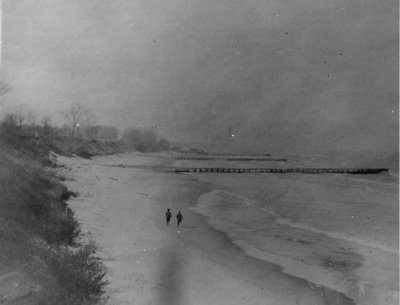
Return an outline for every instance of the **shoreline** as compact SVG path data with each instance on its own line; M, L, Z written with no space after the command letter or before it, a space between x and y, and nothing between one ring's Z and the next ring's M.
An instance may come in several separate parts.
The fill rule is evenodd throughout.
M220 247L224 253L227 249L230 254L229 259L235 262L242 261L248 265L250 264L254 266L247 269L244 273L247 273L247 278L254 277L268 279L274 278L274 281L292 282L305 288L315 294L322 298L322 304L331 304L333 299L340 302L335 304L354 304L352 300L343 293L322 285L314 284L304 277L288 273L284 271L285 267L275 262L266 260L261 257L256 256L249 252L227 234L225 231L219 230L208 221L208 217L203 215L196 210L200 198L204 195L208 194L214 188L207 186L212 183L202 181L196 177L185 175L181 175L179 179L188 179L187 183L201 184L206 185L200 188L204 190L194 196L189 208L194 214L190 219L199 218L203 227L202 238L207 239L211 236L215 236L207 242L193 241L190 237L184 238L184 242L188 245L196 245L199 251L205 251L210 255L209 249L205 249L204 244L208 242L208 248L216 240L221 240L215 244L224 244ZM222 265L229 265L230 270L236 268L231 264L221 261L227 259L227 257L219 257L219 263ZM255 281L253 285L261 287L263 281ZM267 276L262 274L264 270L268 273L274 273ZM232 259L232 252L235 252L235 257ZM240 273L243 276L243 268ZM278 293L284 294L284 290ZM219 252L217 249L213 254ZM194 188L189 186L188 189ZM181 228L185 228L184 224ZM152 170L157 172L157 169ZM216 259L214 255L213 260Z
M161 279L168 277L176 278L175 290L179 287L187 287L171 299L177 304L186 304L187 299L192 304L205 304L209 302L216 302L220 304L230 304L241 295L245 295L248 300L261 301L266 298L273 300L274 304L291 304L296 302L295 291L300 291L306 305L313 299L316 304L354 304L350 299L325 287L317 287L306 280L286 274L283 267L250 256L242 249L224 232L218 231L210 225L205 217L194 210L198 197L210 190L209 184L193 177L175 175L171 177L170 173L154 168L154 161L145 158L138 168L129 167L136 164L124 164L125 169L117 166L123 160L135 163L140 156L125 156L102 157L86 162L88 166L72 165L74 173L85 176L86 181L79 179L72 184L85 190L73 205L87 230L94 229L101 224L109 229L113 227L110 223L112 214L104 224L108 208L106 201L101 209L94 203L99 200L108 201L111 197L97 194L95 200L90 192L104 190L105 183L121 183L119 198L126 202L121 207L127 211L133 209L136 214L131 217L134 224L129 221L128 227L133 231L139 232L136 237L124 232L124 238L115 238L111 243L106 236L113 236L103 230L89 234L100 247L102 257L110 271L109 278L115 282L110 287L110 291L114 296L111 300L123 304L131 304L128 299L144 301L134 304L163 304L160 298L171 297L171 288L165 288ZM184 212L185 218L180 233L172 228L165 228L163 210L170 206L175 210L180 209ZM90 176L90 169L95 167L106 174L104 178L97 174L95 181ZM82 211L82 205L87 202L90 197L92 212ZM227 294L215 292L215 287L207 285L209 281L224 291L231 291ZM179 272L164 267L169 264L178 265ZM137 241L136 243L121 247L125 240ZM153 265L157 266L156 271L148 265L151 261ZM134 185L130 185L133 172L137 177L133 178ZM88 190L86 186L95 186L94 190ZM120 228L126 232L126 228L121 223ZM156 165L166 164L164 159ZM90 220L95 213L98 219ZM143 279L142 284L138 285L138 279ZM146 201L146 207L138 203ZM332 303L332 300L340 300L340 303ZM96 187L99 181L103 188ZM134 283L126 283L127 278ZM216 283L212 278L220 279ZM286 295L289 288L290 296ZM88 226L88 220L93 223Z
M208 216L202 211L201 202L197 206L193 208L208 224L210 229L220 234L224 235L227 240L241 252L241 255L245 256L250 260L258 260L268 265L274 272L278 272L290 279L302 281L315 290L319 290L319 294L329 296L330 299L333 294L337 294L336 298L341 300L340 304L355 304L353 299L348 293L349 287L347 286L348 282L342 282L342 284L338 284L338 280L334 275L329 273L320 266L303 263L284 256L265 251L265 249L261 250L254 246L249 242L239 238L235 234L231 234L224 224L220 219L215 219ZM206 193L201 196L207 196L209 193ZM328 299L325 304L330 304ZM211 193L217 190L210 191Z
M253 198L244 197L241 193L237 195L229 188L219 185L219 189L214 190L209 194L204 195L204 201L199 203L198 211L204 215L216 214L209 219L210 225L230 235L230 239L248 255L257 258L282 266L283 272L287 274L306 279L317 285L322 285L345 294L359 304L398 304L398 291L390 283L399 283L395 273L391 272L387 268L393 268L398 265L398 252L393 248L372 239L358 238L354 236L346 236L341 233L331 232L311 226L305 223L295 223L288 218L284 218L270 210L260 206L260 213L266 212L271 221L282 229L269 229L259 222L259 217L253 219L250 214L249 218L257 222L257 231L265 230L264 241L260 243L257 238L242 234L240 218L230 216L228 222L224 223L226 216L218 214L223 210L225 214L240 209L246 215L246 207L254 206ZM277 231L279 235L283 235L283 240L287 239L290 243L311 244L311 247L307 246L312 252L314 239L320 244L322 235L327 240L326 249L332 248L333 252L320 249L317 253L320 258L326 260L331 266L324 266L310 260L311 253L296 252L296 249L276 252L272 249L278 249L282 246L276 240L273 231ZM244 200L242 207L238 206L233 196L240 197ZM227 193L229 203L224 203L223 195L217 195ZM294 257L288 255L291 251L298 254ZM215 206L216 202L221 202L220 206ZM337 265L338 271L333 266ZM287 236L286 230L290 231ZM336 249L341 249L339 253ZM353 264L352 268L348 269Z

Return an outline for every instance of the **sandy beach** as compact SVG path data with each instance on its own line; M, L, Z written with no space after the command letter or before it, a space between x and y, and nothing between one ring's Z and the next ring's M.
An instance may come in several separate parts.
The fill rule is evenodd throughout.
M249 175L175 174L170 167L189 163L155 156L130 154L94 158L93 160L59 157L57 162L66 165L59 171L67 177L66 186L80 194L68 202L82 225L83 238L93 241L99 248L99 254L108 269L108 303L117 305L134 304L314 304L398 304L398 187L392 178L386 176L377 178L337 175L298 176L294 175ZM170 225L166 226L164 213L168 207L175 213L182 210L184 217L183 225L177 229L175 216Z

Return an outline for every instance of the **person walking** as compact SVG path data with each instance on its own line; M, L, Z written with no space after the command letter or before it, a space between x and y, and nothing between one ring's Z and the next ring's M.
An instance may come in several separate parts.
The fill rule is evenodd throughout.
M168 227L170 220L172 216L172 214L169 208L168 208L165 215L166 217L166 221Z
M177 217L177 225L179 228L181 221L182 223L183 217L183 216L181 212L182 211L179 211L176 217Z

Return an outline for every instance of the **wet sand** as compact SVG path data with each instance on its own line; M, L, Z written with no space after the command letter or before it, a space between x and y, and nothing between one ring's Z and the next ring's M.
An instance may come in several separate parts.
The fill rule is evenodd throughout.
M196 210L206 216L210 224L215 228L228 233L229 237L249 255L282 266L285 273L304 278L315 284L324 286L341 292L352 299L358 304L398 304L398 197L396 179L387 175L367 176L337 175L199 175L199 179L212 182L214 189L201 197Z
M99 255L104 261L108 269L110 304L308 304L356 304L351 298L343 293L312 282L305 275L286 272L281 261L271 259L250 251L233 240L231 236L211 223L203 214L196 210L199 198L214 189L210 182L202 181L189 175L178 175L168 172L167 166L171 161L134 155L101 157L89 160L59 157L61 163L72 169L63 174L73 179L66 182L72 190L79 192L80 196L69 202L82 226L85 238L93 240L99 247ZM164 214L167 207L174 212L181 209L185 217L181 229L176 227L175 218L168 228L164 220Z

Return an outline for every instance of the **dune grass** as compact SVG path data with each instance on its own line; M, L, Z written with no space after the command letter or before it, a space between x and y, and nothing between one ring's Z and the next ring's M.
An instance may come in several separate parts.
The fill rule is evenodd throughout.
M0 275L16 274L24 279L22 285L27 292L22 291L18 299L4 299L0 300L6 302L23 302L20 304L58 304L62 305L83 304L97 304L102 301L107 282L104 278L106 271L102 263L96 256L96 248L93 244L83 245L78 241L80 231L79 224L65 202L69 197L77 195L67 189L55 174L43 168L43 161L46 157L43 151L31 151L27 152L29 147L25 146L23 151L0 142ZM9 298L16 297L9 294Z

